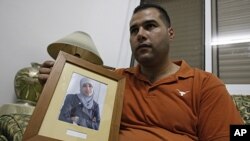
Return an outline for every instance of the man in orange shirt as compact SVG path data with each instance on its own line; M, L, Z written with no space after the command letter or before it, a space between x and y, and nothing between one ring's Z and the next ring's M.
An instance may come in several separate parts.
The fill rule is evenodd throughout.
M135 68L117 69L116 72L126 77L126 83L124 95L124 101L121 121L119 141L190 141L229 141L229 124L243 124L243 121L222 81L212 74L201 70L192 68L184 61L172 62L169 56L170 43L174 36L174 31L171 25L170 19L166 11L159 6L151 4L142 4L135 9L130 22L130 41L132 52L139 64ZM47 80L50 71L49 67L54 66L52 61L45 61L40 71L39 79L44 82Z

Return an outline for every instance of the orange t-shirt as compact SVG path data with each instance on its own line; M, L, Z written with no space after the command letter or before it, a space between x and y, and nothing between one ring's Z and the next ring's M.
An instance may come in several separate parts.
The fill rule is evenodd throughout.
M122 115L120 128L119 141L193 141L225 141L229 140L229 124L243 124L243 121L222 81L212 74L201 70L192 68L185 62L185 61L176 62L180 67L179 71L172 75L153 83L147 80L140 72L140 67L115 70L118 74L122 74L126 78L126 82Z

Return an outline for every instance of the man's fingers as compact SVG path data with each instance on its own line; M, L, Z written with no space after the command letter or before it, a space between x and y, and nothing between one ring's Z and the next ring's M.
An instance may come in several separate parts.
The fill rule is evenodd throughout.
M38 74L38 78L39 82L43 85L45 84L49 76L49 74Z
M48 61L50 60L46 61L42 64L42 67L49 68L53 67L54 63L54 61Z
M51 68L45 68L41 67L40 69L39 67L39 74L50 74L51 70Z
M38 78L39 82L43 85L45 84L51 72L52 68L54 64L54 61L45 61L41 66L39 69Z

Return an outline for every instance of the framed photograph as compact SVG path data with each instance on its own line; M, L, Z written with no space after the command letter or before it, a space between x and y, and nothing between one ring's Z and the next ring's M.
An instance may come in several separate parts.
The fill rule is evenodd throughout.
M118 139L119 130L121 115L123 100L123 95L125 84L125 78L101 66L93 64L82 59L61 51L58 56L53 67L50 75L44 87L40 97L32 115L23 137L23 140L32 141L57 141L64 140L71 141L69 140L80 141L117 141Z

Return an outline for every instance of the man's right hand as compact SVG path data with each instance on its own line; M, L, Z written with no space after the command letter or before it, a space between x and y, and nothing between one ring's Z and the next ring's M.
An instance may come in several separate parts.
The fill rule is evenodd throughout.
M38 78L39 82L43 85L45 84L49 76L53 66L55 62L53 61L45 61L41 66L39 69Z

